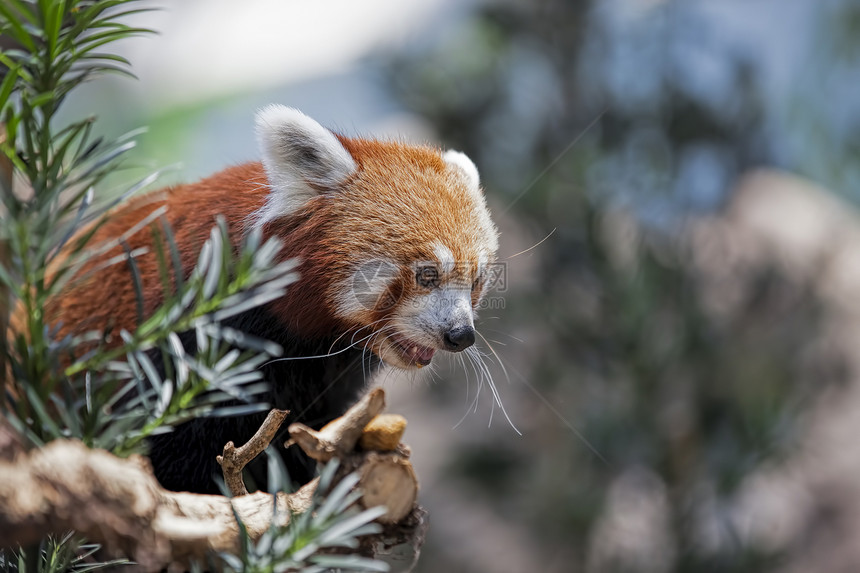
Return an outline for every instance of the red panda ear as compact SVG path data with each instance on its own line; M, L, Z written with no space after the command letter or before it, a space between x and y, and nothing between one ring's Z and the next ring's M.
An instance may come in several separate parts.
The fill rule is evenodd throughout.
M272 190L266 210L274 211L266 214L268 219L286 215L300 207L307 201L321 192L338 188L357 168L356 162L334 134L312 119L295 109L280 105L271 105L257 112L256 129L263 162Z
M465 177L470 189L474 192L480 194L480 180L477 168L474 164L464 153L453 150L447 150L442 155L443 160L449 165L459 170Z

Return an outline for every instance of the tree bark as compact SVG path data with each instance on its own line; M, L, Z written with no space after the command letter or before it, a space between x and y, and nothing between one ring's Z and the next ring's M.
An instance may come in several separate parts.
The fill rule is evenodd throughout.
M109 553L127 556L137 562L143 570L157 571L167 567L186 567L193 559L202 562L214 551L237 552L240 537L234 510L246 527L252 539L257 539L271 526L274 502L278 504L277 518L280 525L286 525L292 514L308 510L319 480L313 480L294 493L273 495L260 492L233 497L165 491L154 478L147 459L136 455L123 460L105 451L89 449L77 440L57 440L38 450L23 451L12 427L0 420L0 477L0 547L30 546L50 534L60 535L72 529L90 541L100 543ZM361 538L361 553L388 561L399 571L409 571L417 558L427 526L426 513L415 504L418 486L406 445L387 452L353 450L363 428L384 406L384 391L376 388L346 414L317 440L303 427L296 427L298 438L307 445L306 452L312 456L334 449L342 460L338 476L357 470L363 497L359 502L366 508L384 504L390 511L378 520L385 525L382 533ZM233 464L232 471L241 478L241 464ZM258 441L250 449L264 449ZM343 440L353 442L348 448Z

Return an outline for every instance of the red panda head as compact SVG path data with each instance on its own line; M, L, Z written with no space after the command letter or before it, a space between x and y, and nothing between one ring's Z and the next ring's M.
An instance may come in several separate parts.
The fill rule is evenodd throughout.
M371 350L386 363L405 369L428 365L437 350L460 352L475 343L474 316L486 288L488 266L495 261L498 234L485 203L476 167L464 154L430 147L343 137L332 133L295 109L270 105L257 115L257 130L270 189L265 203L248 222L284 239L287 255L301 258L301 279L275 308L282 320L309 335L334 335Z

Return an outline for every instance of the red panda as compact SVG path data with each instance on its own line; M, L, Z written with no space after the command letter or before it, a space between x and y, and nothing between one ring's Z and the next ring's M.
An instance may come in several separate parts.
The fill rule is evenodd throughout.
M271 388L267 397L272 406L291 410L290 418L318 428L340 414L360 396L372 374L384 368L414 369L429 364L438 351L461 352L475 343L474 316L486 288L486 267L495 260L498 234L485 203L476 167L464 154L430 147L347 137L332 132L295 109L273 104L258 113L255 124L263 161L231 167L199 182L181 185L132 201L117 210L92 238L93 244L120 236L162 205L180 248L182 269L189 274L217 216L226 218L235 247L248 230L261 227L264 237L278 236L283 243L282 257L298 259L299 278L280 299L231 319L231 326L282 345L285 357L262 367ZM150 440L150 456L157 478L169 489L208 493L218 492L213 476L220 473L215 459L227 441L245 442L261 424L262 416L195 419ZM134 330L138 317L136 292L128 267L113 265L89 274L48 305L50 320L61 325L59 335L106 328ZM147 316L161 304L164 295L155 255L136 258ZM315 466L293 447L284 454L291 478L301 484L312 478ZM127 250L150 246L154 235L146 228L127 237ZM182 342L193 348L193 336L185 335Z

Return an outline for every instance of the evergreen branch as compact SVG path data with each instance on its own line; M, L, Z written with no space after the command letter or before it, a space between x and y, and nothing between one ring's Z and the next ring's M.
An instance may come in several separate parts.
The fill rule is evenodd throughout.
M99 370L112 361L133 351L148 350L167 339L171 333L189 331L215 322L213 315L218 312L219 320L233 315L238 307L242 312L249 306L259 306L283 296L286 286L295 281L295 261L291 260L273 264L273 258L258 259L249 247L249 239L244 242L237 259L231 259L229 238L224 227L215 227L202 248L197 265L179 292L143 322L123 345L103 352L84 360L77 361L66 368L64 374L70 378L87 370ZM244 271L230 278L229 268ZM271 239L263 246L280 244L276 239ZM222 268L224 259L230 262Z

